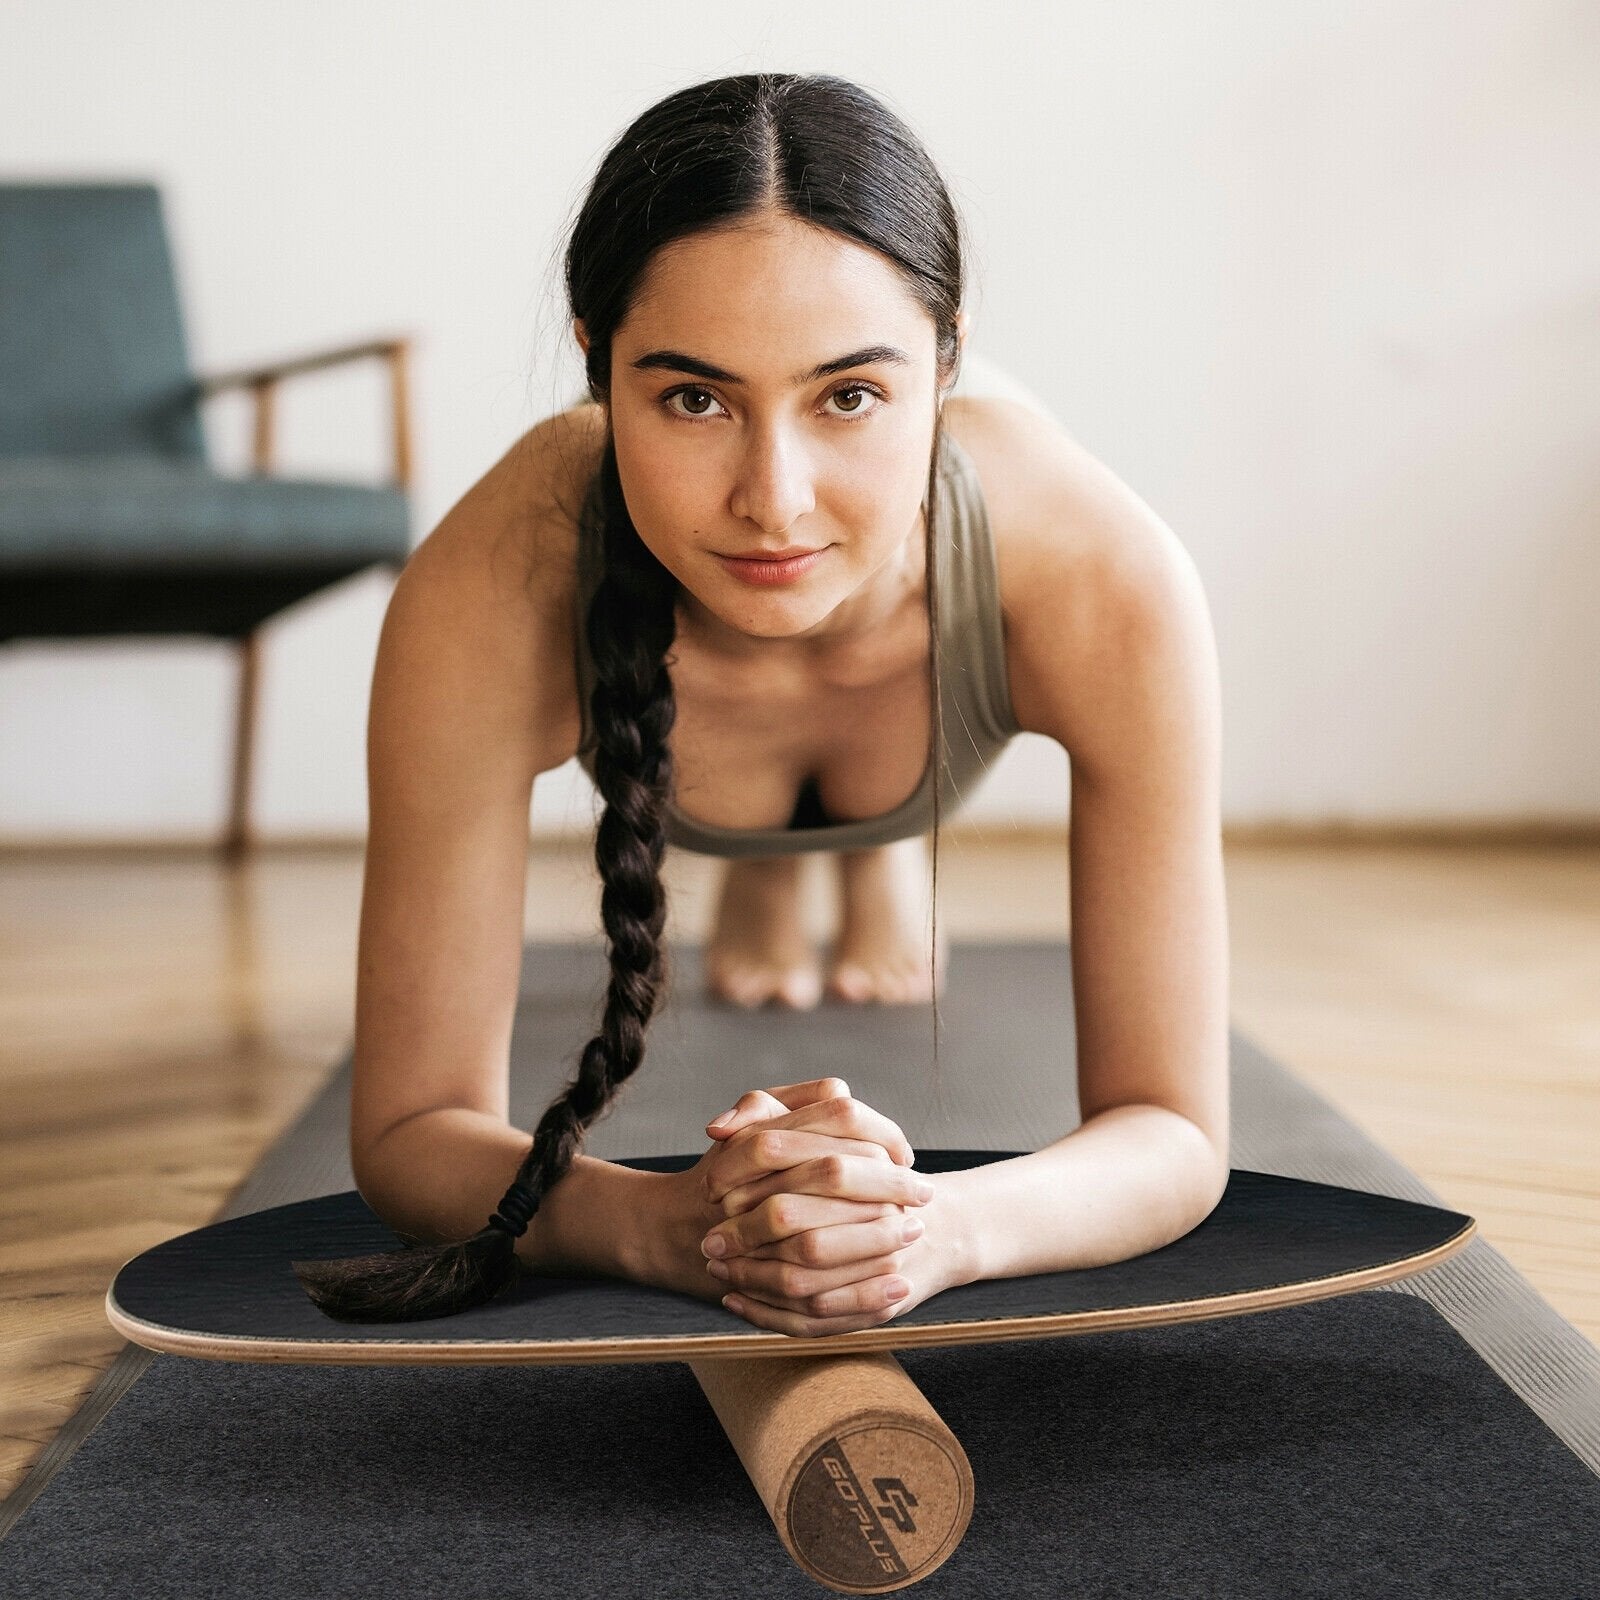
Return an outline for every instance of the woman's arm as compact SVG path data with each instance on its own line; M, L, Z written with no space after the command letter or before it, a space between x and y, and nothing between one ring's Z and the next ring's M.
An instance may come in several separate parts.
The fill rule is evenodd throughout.
M935 1179L966 1227L977 1277L1005 1276L1110 1263L1160 1247L1198 1225L1219 1201L1229 1174L1228 948L1220 830L1220 691L1212 629L1199 577L1185 549L1152 510L1046 417L1008 401L988 401L969 426L983 455L1015 464L1001 486L1008 537L1001 566L1012 703L1022 727L1060 742L1071 760L1070 905L1081 1126L1027 1156Z
M427 1244L466 1239L482 1228L532 1144L531 1133L518 1130L499 1115L459 1106L424 1111L389 1130L364 1160L358 1186L365 1200L397 1231ZM547 1195L525 1233L515 1241L516 1256L533 1272L564 1276L602 1275L643 1280L651 1244L642 1225L655 1198L652 1175L581 1153Z
M577 745L578 725L571 627L573 545L562 509L584 464L582 426L568 414L539 425L463 497L406 563L388 607L375 664L368 728L369 824L358 955L351 1155L358 1191L399 1232L434 1242L469 1237L484 1226L532 1143L532 1134L509 1123L509 1047L521 965L529 808L535 775L563 764ZM532 1266L616 1272L628 1254L627 1206L638 1173L584 1155L553 1189L516 1248Z

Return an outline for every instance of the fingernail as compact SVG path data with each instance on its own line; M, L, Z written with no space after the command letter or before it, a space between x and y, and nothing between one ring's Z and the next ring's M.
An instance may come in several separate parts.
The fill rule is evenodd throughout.
M727 1242L724 1236L719 1233L713 1232L705 1237L702 1242L703 1254L709 1257L720 1257L726 1254L727 1248Z
M916 1199L921 1202L926 1202L932 1200L935 1190L931 1182L923 1181L918 1183L914 1191Z
M710 1128L719 1128L730 1122L733 1118L735 1113L731 1110L724 1113L707 1125Z
M902 1280L894 1279L886 1287L886 1298L891 1301L896 1301L906 1296L909 1292L909 1285Z
M912 1217L907 1219L904 1225L902 1237L904 1241L909 1242L922 1235L925 1230L925 1226L919 1218Z
M726 1281L730 1276L730 1268L723 1262L716 1260L709 1260L707 1264L708 1272L715 1278Z

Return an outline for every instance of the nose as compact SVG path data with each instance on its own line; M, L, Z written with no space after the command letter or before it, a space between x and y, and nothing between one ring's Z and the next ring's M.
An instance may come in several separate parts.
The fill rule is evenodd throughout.
M810 464L802 445L779 428L753 430L741 459L730 507L735 515L774 535L784 532L815 507L815 497Z

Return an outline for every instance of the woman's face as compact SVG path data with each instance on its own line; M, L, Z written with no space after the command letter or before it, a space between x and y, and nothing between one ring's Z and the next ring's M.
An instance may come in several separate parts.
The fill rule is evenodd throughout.
M621 485L639 537L683 586L689 618L727 642L723 627L763 641L845 635L870 625L920 584L923 567L921 517L937 405L934 324L891 265L873 250L790 218L770 216L755 223L693 235L658 251L612 344L610 411ZM821 553L788 571L738 564L739 558L796 550Z

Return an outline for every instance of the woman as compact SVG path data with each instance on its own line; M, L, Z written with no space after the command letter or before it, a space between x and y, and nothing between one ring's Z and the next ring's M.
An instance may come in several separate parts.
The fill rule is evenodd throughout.
M1113 476L1028 406L950 396L964 336L961 234L946 188L916 138L872 96L834 77L745 74L681 90L642 114L603 158L567 250L567 289L594 401L542 422L468 493L406 565L382 631L370 720L371 827L361 925L352 1153L360 1193L416 1247L387 1257L295 1264L316 1302L350 1321L440 1316L498 1293L520 1269L619 1275L724 1302L758 1327L807 1336L869 1327L960 1281L1125 1260L1182 1236L1214 1208L1228 1176L1226 941L1217 808L1218 700L1211 628L1194 568L1169 530ZM906 994L918 915L904 860L1015 731L1054 737L1072 758L1071 898L1082 1126L1029 1155L923 1181L900 1129L833 1079L750 1091L688 1173L647 1174L581 1155L582 1136L639 1064L663 980L661 858L670 841L741 857L729 871L713 981L748 1003L764 984L798 1005L814 999L786 872L811 847L847 851L848 920L830 982L840 998ZM595 839L611 973L602 1022L571 1083L529 1136L508 1124L507 1050L518 980L528 800L533 779L579 753L606 801ZM941 966L922 954L931 993Z

